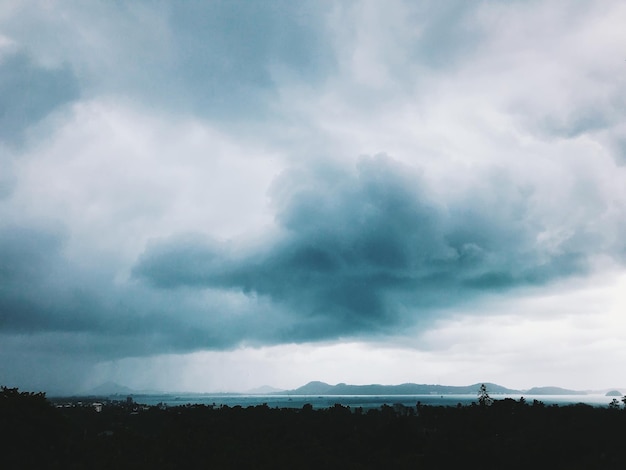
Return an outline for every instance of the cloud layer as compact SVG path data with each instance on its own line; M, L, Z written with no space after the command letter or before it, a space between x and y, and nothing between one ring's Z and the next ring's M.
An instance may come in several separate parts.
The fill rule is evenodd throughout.
M0 62L0 124L0 139L15 143L23 139L23 133L30 126L38 122L60 106L77 99L79 95L79 82L67 65L63 67L47 68L36 65L28 55L22 52L17 52L4 57Z
M435 349L428 335L446 321L471 325L476 318L500 318L482 326L481 336L496 338L507 321L518 324L524 312L508 313L506 300L553 295L561 300L549 316L566 330L576 297L571 285L591 285L603 269L624 270L626 218L626 71L620 51L626 39L626 9L621 2L419 2L185 2L174 7L166 2L51 2L7 0L0 11L0 348L2 376L15 383L80 383L96 365L181 354L263 347L296 348L302 343L355 341L383 345L407 342L411 348ZM597 340L615 333L598 328ZM508 348L497 341L489 351Z
M532 189L517 186L503 175L497 173L460 199L451 201L439 200L429 194L423 177L416 171L385 156L360 159L355 168L324 166L287 171L272 185L273 205L280 234L268 244L249 249L232 244L198 239L175 238L153 245L143 254L133 271L136 276L147 280L155 287L172 289L182 287L228 289L267 297L280 308L285 308L303 323L297 326L294 338L308 340L364 332L383 332L431 315L440 308L467 302L483 292L491 292L529 285L544 285L556 279L587 273L593 258L600 255L623 258L624 246L619 240L607 239L593 221L586 220L587 227L575 227L570 236L552 237L560 228L540 208Z

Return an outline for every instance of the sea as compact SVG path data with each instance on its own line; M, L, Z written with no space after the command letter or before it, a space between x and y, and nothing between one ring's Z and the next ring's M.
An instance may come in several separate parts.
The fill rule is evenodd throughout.
M265 395L225 394L132 394L132 398L135 403L153 406L158 405L170 407L196 405L242 407L265 405L271 408L302 408L305 404L309 404L315 409L330 408L336 404L363 409L379 408L385 405L392 406L398 404L413 408L419 401L422 405L439 406L449 406L453 407L459 404L466 406L477 402L477 396L473 394L427 395L298 395L272 394ZM492 394L491 399L500 400L507 398L518 400L523 397L529 405L535 400L541 401L546 405L556 405L563 406L581 403L597 407L606 407L614 397L608 397L604 394L566 395L534 395L512 394ZM110 398L126 399L126 396L114 396Z

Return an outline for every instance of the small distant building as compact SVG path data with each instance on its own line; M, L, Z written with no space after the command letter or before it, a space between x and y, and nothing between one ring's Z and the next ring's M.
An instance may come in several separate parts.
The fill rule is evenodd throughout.
M99 402L93 402L92 405L95 411L99 413L100 412L101 412L103 408L103 404Z
M130 406L132 406L134 402L132 396L127 396L126 400L126 404Z

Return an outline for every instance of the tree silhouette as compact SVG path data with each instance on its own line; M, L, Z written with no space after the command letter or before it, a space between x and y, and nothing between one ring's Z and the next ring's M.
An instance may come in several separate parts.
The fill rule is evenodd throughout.
M493 403L493 399L490 397L485 384L481 384L481 385L478 391L478 401L480 406L483 407L489 406Z

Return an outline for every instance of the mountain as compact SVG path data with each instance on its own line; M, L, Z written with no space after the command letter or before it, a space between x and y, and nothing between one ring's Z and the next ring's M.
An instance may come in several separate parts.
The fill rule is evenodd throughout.
M548 386L546 387L535 387L530 389L524 392L530 395L585 395L587 392L570 390L558 387Z
M246 393L251 395L258 394L272 394L282 392L285 390L276 388L266 385L263 386L259 387L247 391Z
M312 381L307 384L296 389L286 393L301 395L322 395L333 394L330 393L335 386L323 382L317 381Z
M94 395L98 396L121 395L128 395L137 393L137 391L125 386L110 381L99 385L81 394L89 396Z
M451 386L407 383L398 385L382 385L378 384L362 385L351 385L343 383L332 385L318 381L314 381L294 390L282 392L283 394L302 395L423 395L476 394L481 384L479 383L466 386ZM515 390L491 383L485 383L490 394L511 394L522 393L518 390Z

